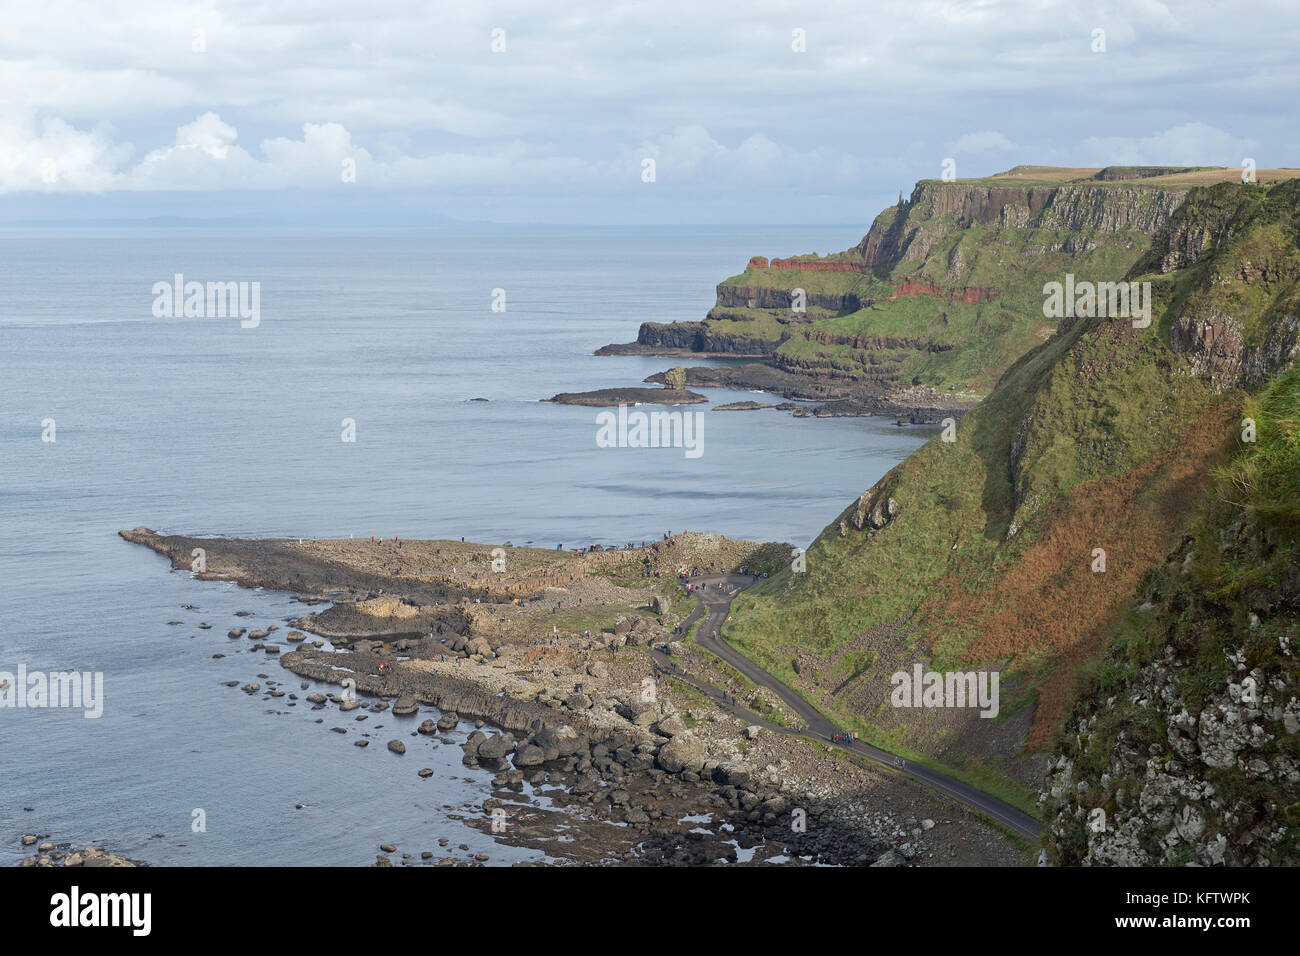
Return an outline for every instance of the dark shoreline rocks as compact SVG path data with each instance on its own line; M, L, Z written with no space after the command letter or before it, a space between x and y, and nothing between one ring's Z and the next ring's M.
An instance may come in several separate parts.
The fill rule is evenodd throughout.
M888 848L865 843L863 834L836 826L832 808L809 800L795 805L792 795L760 782L756 772L744 764L712 759L698 740L684 728L669 738L631 727L624 731L590 725L580 714L489 693L467 679L429 672L379 677L366 673L368 660L354 661L358 655L296 650L282 656L282 665L301 676L332 683L355 679L358 693L412 699L444 712L438 721L424 720L417 733L429 736L438 728L449 729L464 719L481 719L501 732L472 731L462 744L465 764L501 771L493 783L517 791L526 781L564 785L554 799L561 805L583 805L648 834L643 853L626 862L641 865L688 865L736 860L728 842L734 835L746 847L771 843L783 845L785 854L834 865L868 865ZM698 802L702 810L716 811L715 824L730 824L732 832L711 840L662 828L669 820L651 793ZM809 832L795 832L788 817L797 809L806 814ZM343 655L359 666L354 670L334 670L334 662Z
M57 844L47 841L36 846L36 855L22 858L19 867L72 867L91 868L114 867L143 867L148 865L144 862L127 858L111 852L98 845L91 845L78 848L69 843ZM22 838L22 846L30 846L36 844L38 837L29 833Z
M709 400L703 395L683 389L630 387L626 388L608 388L576 393L561 393L543 401L560 404L594 407L609 407L621 405L647 404L680 405L705 403Z

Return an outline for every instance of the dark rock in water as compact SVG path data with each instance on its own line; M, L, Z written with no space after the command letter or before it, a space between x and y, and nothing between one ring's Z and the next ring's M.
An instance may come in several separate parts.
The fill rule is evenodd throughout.
M280 653L280 649L279 645L269 644L264 647L266 655L277 655Z
M404 716L416 713L418 710L418 705L414 698L407 696L399 698L393 705L392 712L395 716Z
M384 853L391 853L396 852L396 847L392 844L387 843L381 845L380 848Z
M233 639L242 637L246 633L246 629L242 628L238 628L228 631L228 637Z
M442 730L449 730L454 729L459 721L458 715L454 712L446 712L437 720L437 727Z
M235 687L239 685L239 682L236 680L232 681L228 681L224 682L226 687Z
M250 683L243 686L241 689L250 695L256 693L260 690L260 685L256 683Z
M388 749L393 752L400 755L404 754L407 751L405 745L402 741L394 739L389 741L387 745Z
M248 632L248 637L253 640L262 640L269 636L270 631L266 629L259 629Z
M432 736L436 734L438 729L435 721L431 719L425 719L419 726L417 730L419 734Z
M514 751L516 743L512 735L508 733L502 733L488 738L479 744L477 751L477 755L480 760L499 760L504 758Z
M518 749L514 755L513 760L516 767L529 767L541 765L545 760L545 752L539 747L533 744L526 744Z
M359 739L354 742L354 746L358 747L363 748L368 746L369 741L363 739Z
M212 659L220 659L224 658L225 654L218 653L212 655Z
M678 405L703 403L709 401L705 396L685 389L631 387L629 388L608 388L578 393L560 393L545 401L562 404L596 407L608 407L621 405L648 404Z
M434 774L434 770L431 768L423 768L418 771L418 775L422 778L426 778L430 777Z

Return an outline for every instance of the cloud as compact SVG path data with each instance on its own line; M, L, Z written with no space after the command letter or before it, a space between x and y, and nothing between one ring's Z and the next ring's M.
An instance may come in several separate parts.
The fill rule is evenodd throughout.
M1252 156L1259 143L1253 139L1240 137L1202 122L1190 122L1144 137L1090 137L1081 142L1082 158L1090 165L1197 165L1238 166L1244 157ZM1260 158L1259 164L1262 168L1270 165L1266 158Z
M1000 132L987 130L977 132L967 133L954 142L948 145L948 150L955 155L992 151L1010 151L1016 149L1016 145Z
M739 18L730 7L680 0L638 4L569 0L561 18L515 0L460 5L397 3L382 12L339 2L227 0L212 8L157 0L87 4L74 0L48 0L7 10L0 69L0 193L312 189L410 189L435 205L450 194L465 204L530 194L566 217L576 194L620 194L663 217L708 206L734 211L748 190L756 217L766 209L778 218L820 196L826 209L855 210L867 195L893 195L956 156L963 176L1025 162L1238 164L1245 155L1273 165L1296 165L1300 134L1281 104L1300 81L1300 17L1281 0L1257 0L1254 17L1242 17L1228 5L1099 0L829 0L797 10L778 0L755 0ZM655 158L658 190L640 189L641 160ZM498 26L507 31L507 52L492 53L489 35ZM1107 53L1092 53L1094 29L1106 30ZM794 29L805 31L806 52L791 49ZM343 162L356 164L356 183L341 181ZM194 30L204 30L203 50L195 49Z
M116 170L128 160L133 151L129 144L113 142L110 130L105 126L80 131L59 118L48 118L38 122L32 115L0 114L0 192L24 191L39 192L99 192L115 188L120 184Z

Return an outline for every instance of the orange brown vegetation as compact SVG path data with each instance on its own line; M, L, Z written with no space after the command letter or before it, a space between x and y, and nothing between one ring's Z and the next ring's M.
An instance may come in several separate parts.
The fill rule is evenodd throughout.
M1185 525L1187 503L1197 497L1234 427L1240 399L1221 399L1210 413L1198 416L1182 428L1175 450L1123 474L1078 485L1038 517L1043 531L990 585L973 592L950 578L936 591L946 597L922 613L948 631L978 633L966 656L970 661L1017 660L1042 661L1044 678L1038 690L1038 705L1025 747L1032 752L1049 745L1070 704L1075 667L1101 652L1108 624L1135 593L1145 573L1164 559ZM1093 548L1106 550L1106 572L1092 572Z

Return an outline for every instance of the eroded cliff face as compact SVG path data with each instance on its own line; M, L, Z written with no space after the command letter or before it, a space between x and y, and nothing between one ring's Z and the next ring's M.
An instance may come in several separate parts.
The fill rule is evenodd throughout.
M799 284L792 279L787 286L750 284L740 285L719 284L715 309L709 315L715 318L735 318L734 310L759 309L791 311L793 290ZM832 315L842 315L857 311L870 301L864 301L856 292L833 293L805 290L805 307L814 310L821 310Z
M1233 457L1216 471L1212 488L1184 502L1186 534L1161 565L1146 575L1129 612L1112 629L1104 656L1090 673L1054 751L1040 798L1046 824L1045 847L1052 862L1094 865L1276 865L1296 862L1300 847L1300 494L1300 373L1297 369L1297 278L1300 274L1300 185L1290 183L1265 189L1224 185L1194 192L1132 272L1150 269L1167 302L1162 330L1182 362L1169 368L1169 375L1199 381L1228 396L1257 391L1221 438Z
M755 356L774 355L781 340L721 331L705 322L676 323L661 323L645 322L640 326L636 345L652 349L682 349L700 353L712 353Z
M1235 389L1257 390L1290 367L1300 353L1300 182L1289 182L1266 190L1229 184L1196 190L1157 233L1149 251L1129 270L1126 281L1151 281L1159 334L1181 362L1169 364L1148 345L1137 353L1149 366L1142 370L1131 356L1123 359L1146 384L1126 396L1109 383L1121 378L1113 364L1121 352L1108 348L1084 350L1099 334L1116 335L1128 322L1127 318L1062 321L1057 339L1075 339L1059 362L1045 372L1043 381L1016 427L1009 456L1016 512L1007 533L1013 535L1059 492L1059 459L1065 446L1084 451L1095 473L1139 466L1160 443L1152 433L1156 423L1182 408L1190 410L1193 395L1178 380L1191 379L1220 395ZM1099 329L1079 337L1076 325L1087 322ZM1097 429L1099 413L1108 427ZM1198 236L1214 237L1201 246Z
M1300 352L1300 256L1295 241L1300 190L1293 181L1268 190L1227 185L1197 191L1160 232L1132 273L1147 271L1162 275L1185 271L1184 281L1170 285L1169 292L1178 302L1169 314L1171 346L1187 358L1191 373L1209 379L1217 389L1258 388L1288 366Z
M1048 236L1047 231L1111 235L1123 233L1154 234L1168 219L1186 194L1186 190L1135 187L1119 188L1096 185L1070 185L1022 188L925 181L918 183L908 201L897 206L892 216L881 216L854 251L864 265L880 275L890 275L905 261L925 263L946 234L988 224L1046 232L1032 247L1037 255L1083 251L1078 236Z

